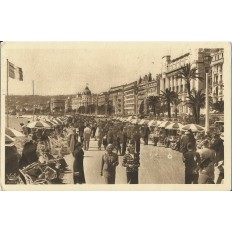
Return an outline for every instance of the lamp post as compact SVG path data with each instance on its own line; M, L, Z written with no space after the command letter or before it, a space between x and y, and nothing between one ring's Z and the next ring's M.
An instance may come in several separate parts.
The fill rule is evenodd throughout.
M209 132L209 102L208 87L209 87L208 84L208 73L206 73L206 93L205 102L206 108L205 123L205 133Z

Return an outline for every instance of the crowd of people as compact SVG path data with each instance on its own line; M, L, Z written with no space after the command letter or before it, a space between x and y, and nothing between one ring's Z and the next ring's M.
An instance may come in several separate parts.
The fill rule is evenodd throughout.
M177 132L174 133L158 127L150 127L146 124L142 125L132 124L126 121L122 122L111 118L104 120L97 119L92 116L75 115L68 117L64 124L50 129L36 129L29 131L23 130L26 135L26 139L21 152L18 152L16 146L10 146L6 144L6 176L14 174L18 176L20 172L33 163L47 164L51 169L55 170L56 175L52 175L50 169L50 176L57 181L62 173L71 172L64 158L65 153L71 152L74 158L73 167L73 180L74 184L86 184L83 161L84 157L84 152L89 150L91 138L97 141L99 151L104 150L100 166L100 175L103 176L106 184L115 184L116 172L116 168L119 164L118 156L123 156L122 166L126 168L127 184L138 184L139 180L138 175L140 163L140 146L142 141L147 146L150 139L154 146L161 145L178 151L182 154L185 167L185 184L217 184L222 183L224 176L224 142L217 133L214 134L194 133L190 130Z

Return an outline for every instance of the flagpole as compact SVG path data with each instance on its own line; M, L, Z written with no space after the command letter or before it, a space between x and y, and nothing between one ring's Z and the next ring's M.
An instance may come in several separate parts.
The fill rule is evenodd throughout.
M7 60L7 100L6 98L7 102L6 100L7 104L7 127L9 127L9 111L8 98L8 80L9 72L8 74L9 70L8 63L8 58Z
M33 93L33 101L34 99L34 80L32 81ZM35 109L35 105L33 105L33 120L34 122L34 117Z

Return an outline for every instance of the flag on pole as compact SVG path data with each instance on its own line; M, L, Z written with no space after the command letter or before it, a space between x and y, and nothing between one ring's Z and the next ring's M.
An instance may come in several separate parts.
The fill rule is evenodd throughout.
M9 62L8 63L8 70L9 68L8 73L9 77L20 81L23 81L23 73L22 68L15 66L13 63Z

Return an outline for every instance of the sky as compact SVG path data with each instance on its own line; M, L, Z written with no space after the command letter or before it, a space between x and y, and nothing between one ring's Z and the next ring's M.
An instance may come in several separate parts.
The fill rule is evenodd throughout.
M6 58L15 65L22 68L24 80L22 82L9 78L8 93L16 95L28 95L32 94L32 82L34 79L35 87L35 94L42 95L56 95L75 94L83 91L87 83L92 93L99 93L104 91L108 91L110 87L128 83L138 80L142 76L151 72L154 78L156 74L161 73L162 57L170 54L172 59L189 52L190 47L189 43L175 43L129 42L80 42L60 43L62 42L44 43L41 42L35 43L24 42L18 43L9 42L2 45L3 54L2 57L2 63L5 64L3 71L2 76L6 81ZM6 85L2 88L6 91Z

